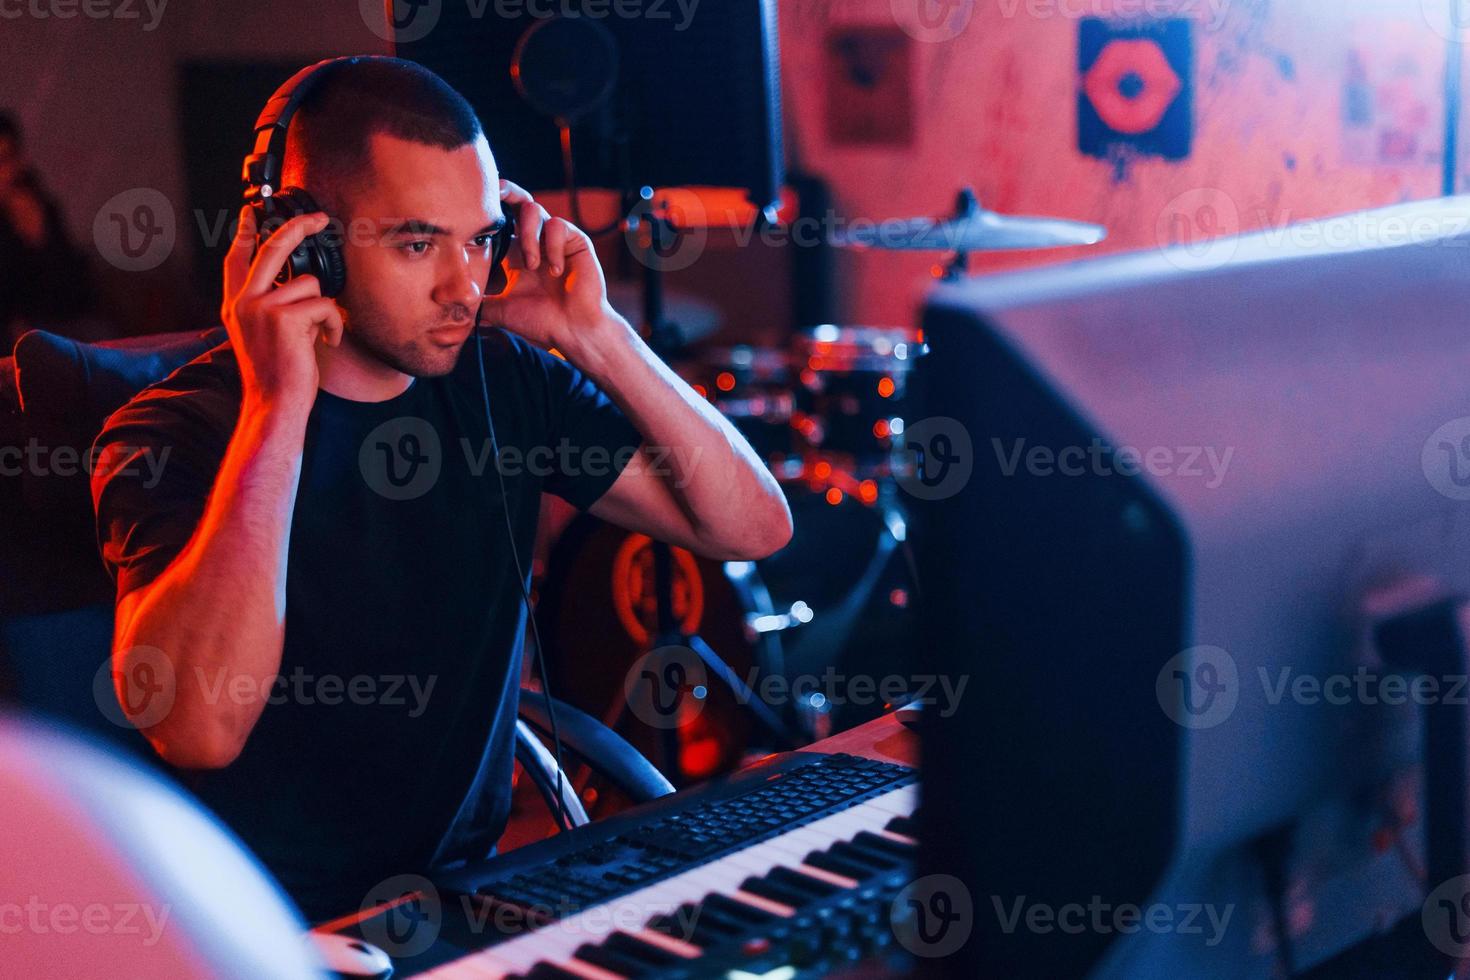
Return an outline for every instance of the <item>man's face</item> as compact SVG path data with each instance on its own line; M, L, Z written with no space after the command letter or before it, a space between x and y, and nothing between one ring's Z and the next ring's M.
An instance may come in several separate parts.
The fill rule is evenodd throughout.
M336 298L344 313L343 344L417 378L449 374L471 332L491 266L492 234L503 221L496 163L484 138L450 151L377 133L371 138L368 171L336 196L345 213L332 215L348 228L343 249L347 274L344 292Z

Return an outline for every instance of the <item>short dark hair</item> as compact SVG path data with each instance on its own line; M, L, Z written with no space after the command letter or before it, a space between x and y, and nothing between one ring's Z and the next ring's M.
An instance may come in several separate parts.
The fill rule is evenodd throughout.
M341 211L341 186L367 168L370 137L379 133L448 150L456 149L476 140L484 133L477 115L465 98L435 73L412 61L382 56L355 56L323 66L289 125L281 183L306 188L328 212Z

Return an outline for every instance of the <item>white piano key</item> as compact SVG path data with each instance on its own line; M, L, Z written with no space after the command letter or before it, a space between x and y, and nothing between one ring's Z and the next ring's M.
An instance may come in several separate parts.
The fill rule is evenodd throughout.
M855 879L813 866L805 864L795 866L795 871L834 886L845 889L856 889L860 883Z
M783 918L789 918L797 914L796 910L792 907L768 898L742 890L731 893L728 897L755 908Z
M812 850L826 849L836 839L833 834L822 831L807 833L802 830L766 842L772 849L790 854L796 857L803 857Z
M703 955L703 950L699 947L674 937L646 928L642 928L631 933L640 940L673 953L686 959L695 959Z
M621 974L613 973L606 969L573 957L569 959L552 961L558 966L567 971L578 974L588 980L626 980Z

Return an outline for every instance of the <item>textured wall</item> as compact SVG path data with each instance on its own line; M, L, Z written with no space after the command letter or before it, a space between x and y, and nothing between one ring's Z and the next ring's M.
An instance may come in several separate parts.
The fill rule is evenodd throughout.
M933 0L778 0L788 144L804 166L832 181L837 216L870 219L946 212L960 184L972 184L986 205L1005 212L1061 215L1104 223L1112 237L1095 251L1152 247L1160 241L1257 227L1438 194L1445 39L1428 22L1449 0ZM93 219L114 194L136 187L156 188L178 206L184 191L174 84L177 63L186 58L307 57L384 48L355 3L166 3L157 15L141 0L100 0L103 9L136 12L135 18L9 16L30 9L13 2L0 10L6 86L3 104L19 109L36 157L65 204L74 235L90 245ZM1139 12L1190 19L1194 52L1192 146L1181 161L1141 158L1122 164L1079 152L1076 102L1079 19ZM673 277L674 285L715 298L733 324L723 337L779 336L786 303L786 264L778 247L738 247L716 237L697 266ZM910 324L935 255L843 254L837 266L840 316L849 322ZM879 86L871 105L851 80L834 90L829 38L860 24L903 42L890 56L901 84ZM159 281L183 281L192 250L182 247L156 271L113 277L159 304ZM1075 249L975 259L976 270L1072 258ZM943 13L946 3L952 19L933 29L919 19L922 6ZM1385 160L1382 128L1405 127L1412 139L1389 141ZM1343 121L1366 112L1374 125L1350 131ZM901 140L897 145L851 143L864 134Z
M108 297L108 311L129 333L194 326L217 315L218 296L203 297L188 284L193 250L183 238L197 225L184 212L185 188L177 97L177 67L185 59L311 58L339 52L382 52L387 44L367 28L355 2L300 3L187 2L183 0L93 0L86 6L102 16L85 16L83 6L60 0L11 0L0 7L0 37L5 85L0 104L17 112L25 128L29 154L62 204L75 240L89 248ZM92 223L117 196L140 188L157 190L177 209L179 243L164 260L141 272L121 269L97 252Z
M178 63L186 59L310 58L338 52L382 52L387 44L367 29L355 3L193 3L166 0L155 18L142 0L95 0L119 10L137 11L138 18L43 17L21 16L0 20L0 39L4 52L5 91L0 103L20 111L33 155L43 166L49 182L68 203L73 230L89 237L91 214L118 191L141 185L158 188L176 202L184 193L175 84ZM20 0L13 0L4 9L26 10Z
M828 36L850 24L912 25L919 4L944 5L933 0L781 0L781 28L789 133L806 166L833 182L838 212L848 218L943 213L960 184L973 184L984 204L1002 212L1058 215L1103 223L1112 235L1098 251L1152 247L1162 240L1252 229L1440 193L1445 38L1428 23L1440 0L1176 0L977 0L950 0L960 30L915 30L908 50L914 138L910 147L833 144L827 124ZM1109 16L1119 10L1189 18L1194 44L1193 147L1184 160L1136 159L1124 164L1079 153L1077 141L1077 48L1080 16ZM910 323L933 257L870 253L843 256L838 266L843 315L851 322ZM975 270L1071 259L1080 249L971 260ZM1343 121L1349 110L1372 123L1349 128Z

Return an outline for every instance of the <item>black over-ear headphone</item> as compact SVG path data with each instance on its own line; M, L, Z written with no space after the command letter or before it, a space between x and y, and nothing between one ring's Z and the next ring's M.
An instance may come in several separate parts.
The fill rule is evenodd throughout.
M257 231L257 249L282 225L296 216L323 210L305 190L297 187L279 187L289 124L303 100L321 77L320 70L331 64L398 60L381 56L363 55L325 59L298 71L275 91L255 121L253 151L244 158L242 177L246 186L243 198L253 208ZM289 257L275 279L280 285L307 274L317 277L323 297L336 297L345 286L346 272L339 229L329 228L305 238ZM506 226L495 236L491 270L484 295L496 295L505 289L507 281L503 265L513 233L513 223L508 213Z
M257 234L257 250L282 224L299 215L322 210L304 189L293 187L281 188L280 182L289 124L301 102L311 90L321 68L329 64L360 60L356 58L331 58L302 69L289 78L269 99L255 123L253 150L244 160L242 177L246 186L244 198L254 212ZM318 278L323 296L338 296L345 285L346 271L340 242L327 232L307 236L291 254L275 280L280 284L309 273Z

